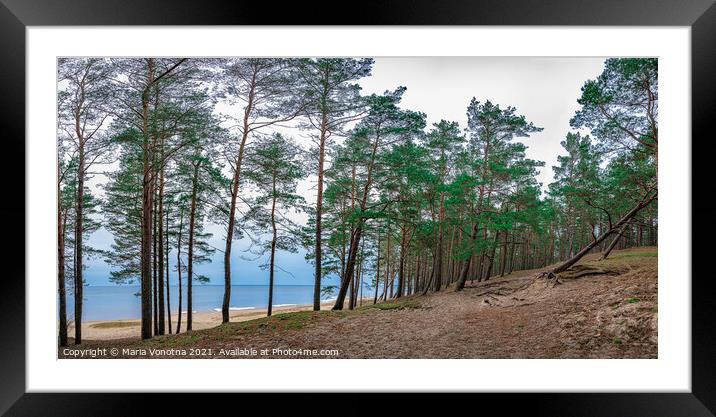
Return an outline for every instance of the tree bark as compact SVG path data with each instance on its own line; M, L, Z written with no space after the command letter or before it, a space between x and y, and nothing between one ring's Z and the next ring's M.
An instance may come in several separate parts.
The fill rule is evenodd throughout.
M465 261L462 267L458 281L455 287L455 291L461 291L464 287L467 279L468 273L470 267L472 256L469 256ZM473 226L470 236L470 241L473 242L476 238L478 231L478 223L476 222Z
M508 247L507 243L509 235L509 232L505 232L504 235L503 239L503 243L500 250L500 275L502 278L505 274L506 265L507 261L507 247Z
M375 286L375 290L373 304L377 304L378 291L380 276L380 232L378 229L377 234L377 244L376 265Z
M165 316L164 281L162 278L162 274L164 271L164 237L163 216L164 207L163 203L164 197L164 188L165 184L164 177L164 168L162 167L160 172L159 189L158 194L157 229L158 233L157 238L157 265L158 285L157 289L158 295L158 334L161 335L165 334Z
M143 150L142 210L141 227L141 301L141 339L148 339L152 337L152 273L151 269L152 241L152 200L153 190L152 150L149 138L149 97L150 89L154 82L154 60L150 57L147 61L147 72L146 85L142 95L142 116Z
M272 196L273 194L271 214L272 237L270 258L269 267L269 290L268 299L267 316L272 316L272 302L273 296L274 276L275 254L277 235L277 231L275 219L276 197L277 196L276 189L276 178L274 173L273 181Z
M319 139L319 150L317 190L315 228L315 262L314 283L313 306L314 311L320 311L320 294L322 267L322 199L323 193L324 171L325 145L328 121L327 114L324 112L322 116L322 121Z
M187 255L188 259L187 266L187 320L186 325L187 331L192 331L192 292L193 270L193 254L196 214L198 179L198 175L200 163L196 163L194 166L194 174L192 184L192 192L190 214L188 236L188 250Z
M361 264L359 277L358 282L358 288L359 288L358 292L359 306L362 306L363 302L363 286L364 268L363 264Z
M626 222L619 230L616 236L605 250L599 260L603 260L606 259L622 237L625 231L630 223Z
M180 209L180 216L178 232L177 237L177 263L176 261L178 276L178 313L177 324L175 333L177 334L180 333L181 328L182 306L182 278L181 255L181 250L183 226L183 209Z
M443 283L443 239L444 231L443 227L444 215L444 193L440 192L440 197L438 221L438 236L436 250L436 254L434 266L435 272L435 291L439 291Z
M76 209L75 220L75 245L74 298L75 344L81 344L82 335L81 330L82 324L83 290L83 233L84 229L83 225L84 191L85 161L85 157L84 140L80 126L80 117L78 112L76 119L76 132L78 136L79 144L78 155L77 184L75 208Z
M161 281L161 270L158 271L157 264L158 266L157 237L157 200L156 195L157 191L155 182L153 194L153 212L152 221L153 225L152 242L152 277L153 285L152 283L153 295L153 330L155 336L159 334L158 319L158 299L160 294L158 292L158 280ZM161 218L159 218L159 222L161 223Z
M485 278L484 276L485 281L489 280L491 276L494 263L494 261L496 253L496 249L498 245L499 237L500 233L498 229L495 235L495 238L491 249L491 253L488 257L488 261L489 261L486 271Z
M165 241L165 245L164 249L166 277L166 301L168 333L172 335L172 330L170 294L170 285L169 262L169 254L170 250L169 243L169 211L167 210L165 215L166 219Z
M67 336L67 324L66 301L65 263L65 233L66 223L63 219L61 201L61 182L58 181L57 211L58 237L58 284L59 306L59 345L64 347L68 345Z
M386 268L384 281L384 285L382 297L383 300L387 300L388 292L388 288L390 275L390 271L391 265L390 267L391 244L391 237L390 224L388 224L387 236L386 247Z
M405 273L406 243L407 237L406 229L405 225L401 225L401 230L400 256L399 261L398 284L395 298L399 298L403 296L405 280Z

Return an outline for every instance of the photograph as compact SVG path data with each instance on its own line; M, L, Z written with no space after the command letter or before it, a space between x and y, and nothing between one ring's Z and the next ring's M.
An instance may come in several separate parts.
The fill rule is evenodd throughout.
M610 56L576 57L522 56L322 56L286 57L60 56L56 58L56 207L43 209L56 211L56 275L41 278L48 291L55 285L57 359L658 359L658 197L659 57Z

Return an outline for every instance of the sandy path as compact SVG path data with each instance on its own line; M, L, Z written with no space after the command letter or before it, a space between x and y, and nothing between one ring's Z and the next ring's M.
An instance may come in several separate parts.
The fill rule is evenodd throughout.
M554 285L545 279L535 279L535 271L473 284L460 293L447 291L418 298L419 307L384 311L374 309L346 318L333 318L306 327L299 331L285 331L277 335L240 335L234 340L238 345L265 346L276 345L276 340L287 348L338 349L340 358L657 358L657 282L656 257L645 261L633 261L616 276L606 275L586 276Z

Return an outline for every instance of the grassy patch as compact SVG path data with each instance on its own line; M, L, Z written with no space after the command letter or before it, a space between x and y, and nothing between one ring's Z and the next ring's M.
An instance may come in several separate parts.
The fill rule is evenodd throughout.
M181 346L189 345L193 344L201 339L201 335L191 332L193 333L188 333L179 338L176 339L176 345Z
M117 328L132 327L141 325L139 321L113 321L109 322L104 322L92 324L90 327L95 328L102 329Z
M659 253L655 252L628 252L624 253L620 253L614 254L613 258L637 257L657 257Z
M225 324L219 327L222 333L254 332L264 330L299 329L303 328L305 324L318 319L320 315L328 314L328 312L300 311L296 312L289 312L276 314L269 317L264 317L246 321Z
M640 298L636 297L631 297L626 299L626 301L629 303L635 303L641 301Z
M281 313L271 316L275 319L280 320L302 320L309 319L315 316L313 311L298 311L297 312L293 312Z
M416 309L421 307L417 300L413 299L405 299L403 300L399 300L376 304L369 306L369 308L375 308L381 310L389 310L412 309Z
M297 320L290 320L292 321L287 321L284 325L285 328L288 329L299 329L303 328L303 323Z
M617 337L615 337L613 341L613 343L617 345L621 345L623 343L621 338Z
M338 317L343 318L347 317L352 313L359 310L360 309L357 309L352 311L350 310L328 310L327 314ZM362 308L363 310L366 308Z
M202 335L206 335L207 330L192 331L191 333L184 333L159 336L140 341L140 347L167 347L167 348L191 345L202 339Z
M305 323L306 323L317 318L317 315L312 311L302 311L296 312L283 313L275 315L273 319L278 320L279 324L278 327L285 329L299 329L303 328Z

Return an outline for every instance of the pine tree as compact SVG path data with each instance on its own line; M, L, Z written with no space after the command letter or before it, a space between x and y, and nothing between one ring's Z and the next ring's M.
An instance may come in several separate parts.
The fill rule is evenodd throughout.
M305 203L304 199L296 193L297 182L305 176L297 147L291 139L276 133L258 141L251 152L250 167L246 174L259 193L253 201L253 206L247 216L253 224L253 228L259 233L269 230L269 237L259 245L259 252L269 252L269 261L263 266L269 270L269 282L267 315L271 316L272 312L275 269L277 268L276 251L296 252L302 240L301 227L287 217L289 211L297 212L302 210Z
M89 169L106 155L112 144L103 133L102 129L109 114L111 91L108 85L115 69L104 59L92 58L84 59L58 59L58 80L67 87L58 92L58 117L60 130L72 144L73 151L76 155L75 174L76 188L74 228L75 244L74 280L75 302L74 310L75 320L75 344L81 344L81 329L83 298L83 275L85 254L83 250L85 246L83 238L87 233L88 226L84 224L85 218L84 196Z
M352 221L350 238L346 263L335 305L333 309L338 310L342 309L351 279L353 275L362 235L366 220L374 215L372 208L368 206L369 196L373 187L375 163L378 157L378 152L395 143L404 141L425 127L425 114L401 109L398 106L406 87L400 87L392 92L388 91L383 95L371 95L368 100L370 110L367 116L361 120L354 133L355 139L367 142L369 145L360 162L361 168L364 172L365 178L358 190L358 199Z
M466 242L469 253L463 264L456 286L456 290L460 290L464 287L475 251L483 253L487 232L487 223L493 213L489 208L499 172L495 168L493 161L498 158L503 150L509 146L509 142L518 137L527 137L532 133L541 131L543 128L536 127L523 116L517 114L514 106L503 109L489 101L482 103L473 98L467 108L468 124L467 131L469 135L468 154L471 161L468 166L467 174L473 177L477 185L477 198L468 214L472 227ZM480 240L479 232L481 228L483 232Z
M308 99L306 110L307 121L305 128L318 131L314 140L315 146L317 181L317 193L315 209L312 214L312 225L315 234L313 260L315 265L314 282L313 310L317 312L320 308L320 292L322 275L323 213L323 197L326 154L331 145L331 136L341 135L341 130L346 124L360 119L365 114L366 106L359 93L361 87L354 82L370 75L374 60L370 58L357 59L345 58L302 59L299 64L299 71Z
M249 137L268 127L289 121L299 116L304 111L306 104L303 87L297 69L297 62L292 59L266 58L243 58L228 61L224 69L225 91L230 103L240 103L244 108L237 119L238 139L226 143L226 153L232 173L229 195L224 256L224 295L222 303L222 322L228 322L231 290L231 253L233 240L241 235L236 221L237 201L239 197L239 188L242 178L242 169L245 151Z

